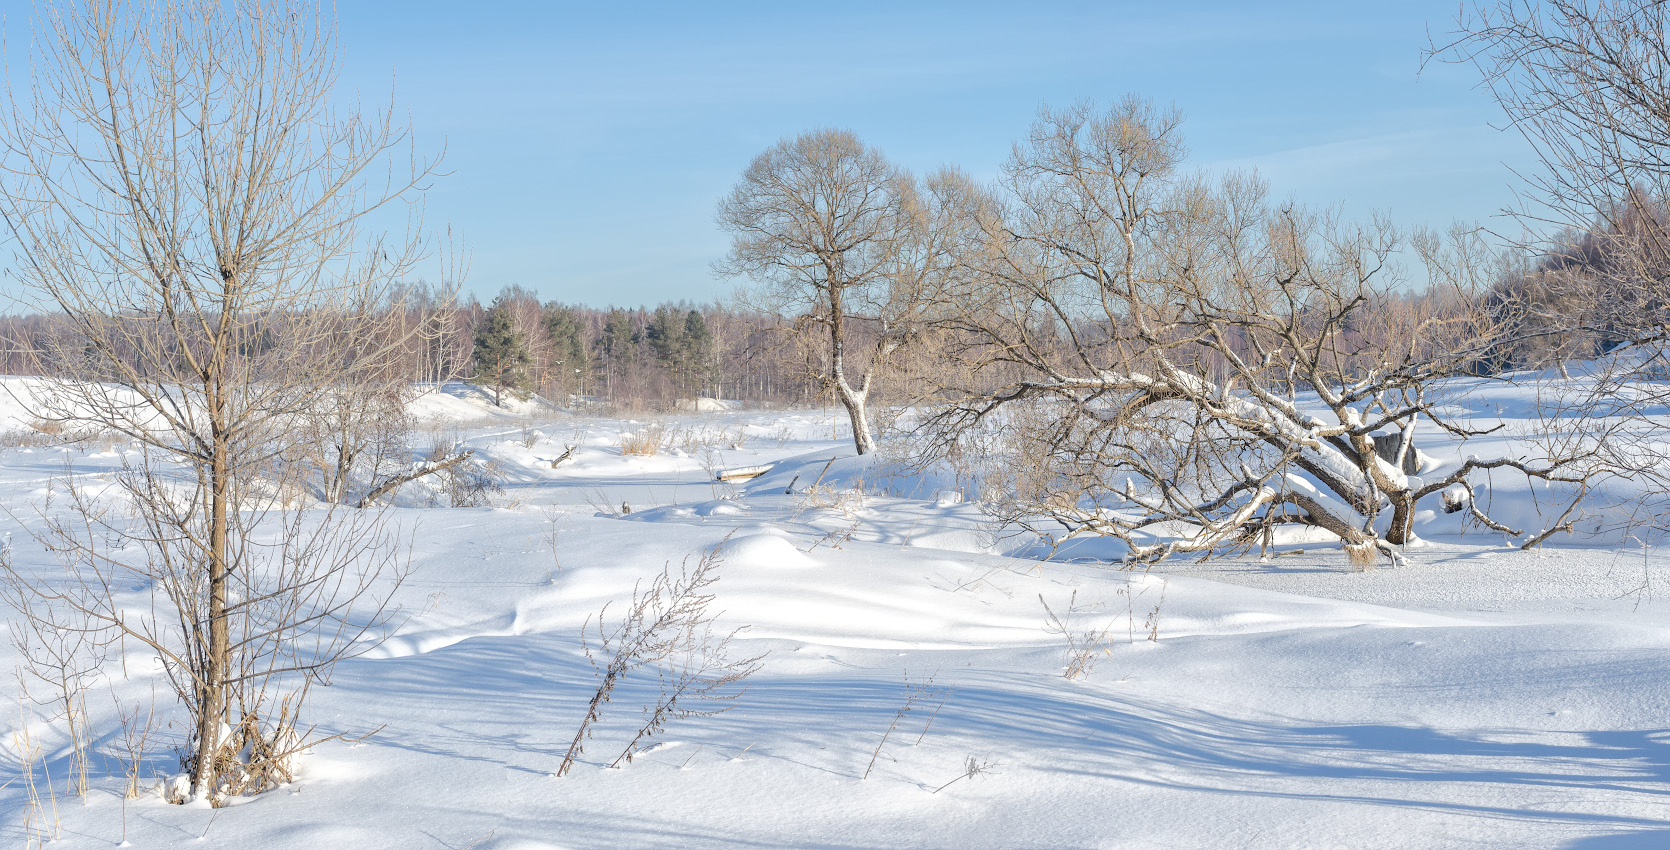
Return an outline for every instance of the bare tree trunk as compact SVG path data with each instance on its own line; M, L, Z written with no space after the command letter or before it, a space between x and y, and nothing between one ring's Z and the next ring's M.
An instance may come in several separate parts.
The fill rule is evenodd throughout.
M228 545L229 473L227 459L229 448L223 430L214 439L215 453L211 469L211 483L208 622L208 656L205 660L198 726L197 760L192 778L192 792L194 796L212 787L215 780L215 758L219 748L220 724L227 718L225 685L229 678L231 646L227 613L228 605Z
M873 452L875 447L874 440L868 424L865 407L870 385L870 373L866 371L861 388L855 391L847 381L845 357L843 303L839 287L829 287L830 317L829 326L831 341L831 380L839 400L849 415L856 453L861 456Z
M1393 506L1393 515L1385 537L1386 542L1400 546L1407 545L1413 538L1412 528L1413 512L1413 504L1410 499L1394 499Z
M854 392L843 383L837 384L837 393L850 418L856 452L861 456L874 452L876 445L865 411L865 392Z

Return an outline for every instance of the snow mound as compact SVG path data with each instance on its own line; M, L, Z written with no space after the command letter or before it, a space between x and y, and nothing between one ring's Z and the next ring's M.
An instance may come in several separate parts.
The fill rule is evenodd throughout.
M562 850L562 846L532 839L518 838L507 838L484 845L491 850Z
M697 516L708 517L739 516L748 514L748 509L734 500L721 499L702 503L693 507L694 512Z
M815 566L815 561L795 548L792 543L782 537L771 534L753 534L731 539L720 547L719 552L726 566L755 567L773 569Z
M494 403L491 391L486 388L462 382L450 382L437 386L430 386L409 404L408 411L415 419L433 421L456 421L460 422L524 417L547 412L552 408L551 404L535 394L523 400L506 393L499 404Z
M694 399L677 399L675 406L679 411L690 412L721 412L741 409L740 401L715 399L713 398L703 397Z

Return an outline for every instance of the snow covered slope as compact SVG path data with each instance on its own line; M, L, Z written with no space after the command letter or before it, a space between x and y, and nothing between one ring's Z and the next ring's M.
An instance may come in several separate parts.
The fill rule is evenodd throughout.
M221 810L167 805L154 794L122 803L117 779L97 775L85 802L63 792L68 741L43 710L13 698L0 711L0 783L21 769L14 735L27 721L57 787L53 848L152 847L300 848L865 847L1227 848L1670 847L1670 602L1670 562L1652 551L1562 543L1544 553L1522 553L1488 537L1438 535L1403 568L1353 573L1331 545L1271 559L1168 563L1144 575L1092 563L1025 560L948 484L858 462L824 414L730 412L641 422L566 418L537 425L544 435L530 449L500 421L465 436L509 472L500 507L393 511L411 537L415 573L399 592L404 614L385 642L313 692L310 721L350 737L315 747L292 785ZM770 653L732 712L676 722L629 766L607 768L635 730L655 682L641 679L618 690L578 766L564 779L553 776L595 687L578 639L582 624L664 567L718 547L721 555L715 605L747 654ZM0 484L18 564L50 575L52 559L21 531L56 475L109 476L121 455L26 447L0 452ZM111 694L131 702L156 692L164 739L181 727L166 687L136 658L87 696L101 748L118 735ZM40 821L20 781L0 789L0 842L20 848ZM1066 680L1067 638L1046 627L1046 604L1072 631L1108 634L1087 678ZM619 437L654 425L669 434L657 456L622 456ZM713 468L772 465L772 472L743 484L713 482ZM879 745L907 700L906 683L929 689ZM150 754L151 773L178 769L162 745ZM581 448L556 470L549 462L571 444ZM17 666L14 650L0 645L0 666Z

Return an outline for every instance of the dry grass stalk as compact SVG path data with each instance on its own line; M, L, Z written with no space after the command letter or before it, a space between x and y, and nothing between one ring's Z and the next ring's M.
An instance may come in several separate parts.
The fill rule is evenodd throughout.
M1365 571L1373 569L1378 559L1378 553L1373 545L1365 543L1356 545L1348 544L1343 547L1349 564L1354 571Z
M620 439L620 447L623 455L654 456L660 453L665 446L667 438L667 429L662 423L651 423L633 432L623 433Z
M936 794L958 781L998 772L993 769L1002 764L989 760L978 760L973 754L966 757L962 773L930 793Z
M1159 639L1160 611L1164 603L1166 587L1162 585L1161 595L1160 599L1144 620L1144 626L1147 633L1147 640L1157 643Z
M19 757L19 774L25 795L22 829L28 848L40 848L50 841L55 841L62 834L49 768L43 759L43 750L34 740L32 732L32 719L24 704L20 678L19 711L19 724L13 735L13 747ZM43 773L46 797L44 803L36 776L37 765ZM50 807L50 829L48 822L48 808Z
M900 726L909 714L930 701L934 701L934 707L924 724L914 745L919 745L936 718L944 703L954 691L950 687L934 687L934 677L930 676L923 683L912 682L907 674L904 680L904 701L897 709L888 727L879 741L861 778L867 779L881 755L890 737Z
M550 550L553 561L553 575L562 570L561 555L561 538L570 527L571 521L567 511L553 506L545 509L545 523L543 529L545 544Z
M1109 636L1114 625L1111 621L1103 628L1076 631L1069 622L1082 613L1076 604L1076 589L1070 598L1065 617L1058 616L1048 605L1040 593L1039 598L1046 612L1045 631L1062 636L1067 642L1067 662L1063 676L1069 679L1078 679L1089 675L1099 655L1110 655Z
M597 684L585 714L555 775L566 776L602 718L602 710L628 676L648 666L654 669L660 683L660 696L653 706L644 706L644 721L611 766L630 761L640 743L660 733L671 720L709 716L728 710L745 689L742 683L759 668L762 656L731 658L728 645L740 630L717 634L712 627L718 613L709 610L723 543L704 554L692 570L687 560L675 571L669 562L647 588L636 585L626 611L611 629L607 627L608 605L582 631L582 647L593 668ZM595 628L595 643L587 636Z

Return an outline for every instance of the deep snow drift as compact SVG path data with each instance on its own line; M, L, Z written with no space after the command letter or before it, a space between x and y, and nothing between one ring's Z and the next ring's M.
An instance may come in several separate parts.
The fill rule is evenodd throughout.
M93 789L84 801L64 794L67 741L38 708L14 698L0 706L0 783L18 774L21 724L28 723L58 792L44 824L59 848L213 846L246 848L879 847L1558 847L1670 847L1670 601L1670 560L1628 541L1557 538L1544 552L1521 552L1477 531L1458 537L1431 516L1408 566L1352 573L1335 545L1288 546L1279 558L1170 562L1134 575L1091 560L1094 544L1041 563L1022 541L996 534L947 483L857 462L827 412L715 412L639 421L549 415L531 424L505 414L484 422L480 400L460 391L419 402L507 470L498 507L449 509L408 498L392 515L411 536L415 572L398 593L404 612L387 640L313 692L310 718L322 731L374 736L316 746L293 784L220 810L166 804L154 793L123 803L113 760L95 754ZM732 712L676 722L627 767L605 768L636 729L654 682L629 683L615 697L574 772L553 778L594 686L577 637L587 618L663 568L722 545L715 606L746 654L770 653ZM0 451L0 483L17 561L45 574L53 562L23 530L57 477L106 477L121 466L122 445L18 448ZM161 740L147 763L154 775L178 770L167 743L181 728L168 688L137 659L111 668L86 701L102 750L117 736L113 699L157 701ZM1087 678L1066 680L1067 639L1046 627L1046 605L1074 631L1110 635ZM21 781L0 788L0 843L24 847L30 807ZM622 455L621 436L661 427L669 445L653 457ZM717 468L773 465L751 482L713 482ZM907 682L934 695L917 703L877 750L906 700ZM1473 400L1508 419L1517 411L1512 393ZM581 446L559 469L549 464L568 445ZM5 670L18 666L15 651L0 644ZM1518 498L1504 481L1498 504Z

